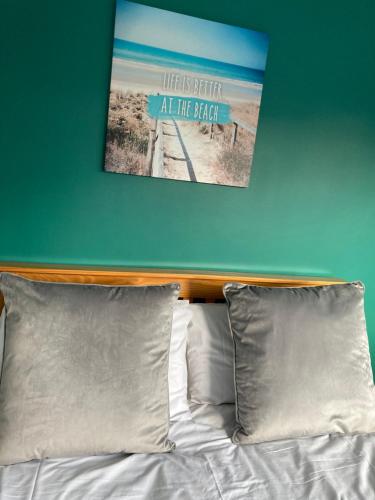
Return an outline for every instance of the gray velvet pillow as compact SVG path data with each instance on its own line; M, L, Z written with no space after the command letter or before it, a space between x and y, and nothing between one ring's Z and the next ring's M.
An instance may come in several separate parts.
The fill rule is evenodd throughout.
M5 298L6 316L6 329L2 376L0 388L0 465L50 457L103 454L116 452L143 453L171 451L173 444L168 440L169 420L168 359L173 305L178 297L179 285L139 287L129 286L107 286L35 282L5 273L0 276L0 289Z
M235 352L235 376L237 428L233 435L233 442L243 444L331 433L369 433L375 431L374 390L364 315L364 288L360 282L326 286L299 288L270 288L229 283L223 288L227 300Z

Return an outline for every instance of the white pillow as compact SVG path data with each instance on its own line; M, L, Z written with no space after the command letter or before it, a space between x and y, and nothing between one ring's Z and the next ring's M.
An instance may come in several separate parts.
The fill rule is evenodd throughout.
M190 419L191 417L187 399L187 372L186 355L187 333L188 325L192 316L188 301L179 300L174 307L172 325L169 361L169 375L168 373L169 382L170 420L183 420Z
M188 371L188 398L194 403L203 404L207 403L216 405L235 402L234 375L233 344L228 317L227 304L191 304L190 308L193 314L192 320L188 329L187 361Z
M178 420L188 419L191 417L187 399L187 377L186 354L187 328L192 316L188 301L178 301L174 307L172 325L170 349L169 362L169 370L168 374L169 380L169 388L170 420ZM5 306L0 316L0 375L2 370L5 324Z

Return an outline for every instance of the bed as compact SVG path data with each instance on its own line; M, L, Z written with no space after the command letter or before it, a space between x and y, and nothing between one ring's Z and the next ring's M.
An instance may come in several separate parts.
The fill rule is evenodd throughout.
M191 405L190 417L170 423L170 436L178 445L172 453L159 454L107 455L103 456L42 460L0 467L0 500L75 499L184 500L299 499L375 499L375 437L371 435L344 436L324 435L312 438L292 439L245 446L233 445L229 437L234 419L234 405ZM321 285L341 282L323 278L310 278L161 270L134 270L105 268L38 266L7 264L0 264L0 271L7 271L40 281L52 281L132 285L155 284L177 281L181 284L181 297L192 302L223 302L222 287L227 280L278 287Z

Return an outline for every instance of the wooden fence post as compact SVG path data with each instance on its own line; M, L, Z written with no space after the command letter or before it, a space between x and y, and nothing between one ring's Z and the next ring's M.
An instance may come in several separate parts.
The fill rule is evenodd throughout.
M233 126L231 140L231 148L233 148L236 142L237 138L238 128L238 124L235 122L233 122Z
M163 122L159 120L160 121L156 121L155 137L154 142L154 147L152 160L151 177L164 177L164 161L163 128Z
M149 133L148 146L146 157L146 175L151 177L152 173L152 167L154 151L155 137L157 124L157 120L153 120L151 126Z

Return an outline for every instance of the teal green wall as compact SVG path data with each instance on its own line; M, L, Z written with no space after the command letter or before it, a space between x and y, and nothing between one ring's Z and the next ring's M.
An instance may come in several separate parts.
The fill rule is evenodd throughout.
M270 35L270 50L250 189L241 189L110 174L102 171L114 8L112 0L25 1L0 0L0 188L1 214L0 260L205 268L275 273L323 275L362 280L367 284L367 313L372 352L375 360L375 167L375 29L375 3L371 0L314 0L236 0L149 0L148 4L197 16L265 31Z

